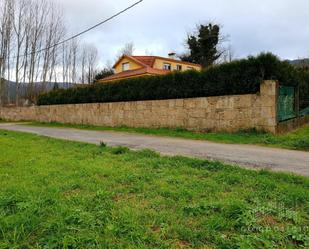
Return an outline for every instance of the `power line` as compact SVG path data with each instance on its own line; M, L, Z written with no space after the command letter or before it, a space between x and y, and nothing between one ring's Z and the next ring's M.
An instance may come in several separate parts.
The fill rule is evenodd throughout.
M31 55L45 51L53 48L68 42L98 27L108 22L124 13L133 8L142 2L143 2L143 0L139 0L139 1L122 10L110 17L91 27L79 33L68 38L57 43L47 47L30 53L25 55L20 55L20 57L23 57ZM14 57L12 58L16 58L18 57Z

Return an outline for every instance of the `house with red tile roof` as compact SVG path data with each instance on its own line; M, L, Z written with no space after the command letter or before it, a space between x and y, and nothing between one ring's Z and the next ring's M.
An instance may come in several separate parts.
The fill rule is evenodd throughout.
M130 78L146 76L165 75L170 73L174 71L181 71L194 70L201 71L202 68L201 65L196 64L183 61L177 60L174 53L170 53L168 58L161 57L157 56L134 56L124 55L117 61L113 67L115 74L98 81L101 83L108 83L114 81Z

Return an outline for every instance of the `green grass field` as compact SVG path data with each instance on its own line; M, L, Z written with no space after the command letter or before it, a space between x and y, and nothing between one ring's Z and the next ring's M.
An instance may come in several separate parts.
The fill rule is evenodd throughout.
M157 248L309 248L309 179L302 177L265 171L251 171L219 163L181 157L163 157L151 151L132 152L125 148L112 148L52 139L33 135L0 130L0 248Z
M276 147L297 150L309 151L309 125L299 129L298 130L285 135L276 136L271 134L258 132L254 131L242 131L235 133L201 133L189 131L181 129L173 129L161 128L157 129L145 128L134 128L122 127L116 128L96 126L82 125L71 125L56 123L31 123L31 125L41 126L56 127L63 127L72 128L93 130L100 131L117 131L143 134L161 136L165 136L201 140L205 140L222 143L245 144L254 144L259 145Z

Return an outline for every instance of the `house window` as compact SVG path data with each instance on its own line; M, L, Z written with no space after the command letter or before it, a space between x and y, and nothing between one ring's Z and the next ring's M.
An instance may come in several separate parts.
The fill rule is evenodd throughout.
M128 71L130 68L129 62L125 62L127 63L123 63L122 66L122 71Z
M177 71L182 71L182 65L177 65L176 68Z
M187 67L188 70L196 70L192 67Z
M164 63L163 65L163 69L166 70L171 70L171 64L169 63Z

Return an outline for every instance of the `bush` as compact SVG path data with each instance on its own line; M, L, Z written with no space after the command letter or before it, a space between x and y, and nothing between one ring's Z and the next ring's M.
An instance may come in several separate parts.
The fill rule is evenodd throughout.
M172 73L168 75L151 77L145 77L128 79L108 84L96 84L83 87L72 88L67 90L61 89L45 94L39 96L37 103L39 105L70 104L83 103L112 102L146 100L155 100L197 97L218 96L238 94L249 94L259 92L260 84L263 80L278 80L281 84L290 85L296 85L300 80L300 73L292 66L287 62L282 62L275 56L269 53L229 63L211 67L203 72L189 71L181 73Z

